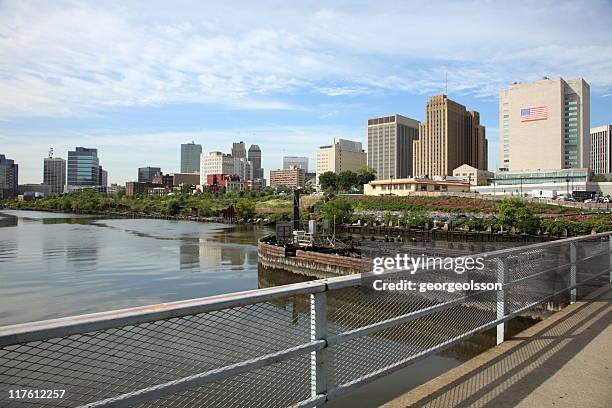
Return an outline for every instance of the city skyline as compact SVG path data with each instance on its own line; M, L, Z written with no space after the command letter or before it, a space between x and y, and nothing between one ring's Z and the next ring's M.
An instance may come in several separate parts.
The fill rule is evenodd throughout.
M314 164L317 147L336 137L367 143L366 118L396 113L424 122L423 107L429 97L447 91L450 98L479 112L489 140L489 170L498 167L498 93L515 81L528 82L545 76L582 77L591 85L591 128L610 123L612 107L612 36L606 24L612 14L610 2L542 2L526 7L475 2L469 7L441 2L434 4L419 2L396 5L294 5L276 8L265 4L259 10L223 5L190 4L168 10L160 4L145 11L118 3L100 7L93 3L42 5L11 1L2 2L0 55L6 67L0 77L0 151L20 164L20 183L42 183L43 160L49 147L55 147L56 157L67 159L67 151L77 146L95 147L109 175L109 184L132 180L136 168L154 164L170 172L180 171L180 144L195 141L206 151L230 151L232 143L240 140L261 146L265 171L276 168L283 155L306 156ZM390 20L411 20L415 25L379 23ZM410 41L416 31L428 34ZM433 11L442 8L449 12L443 16ZM104 22L100 30L92 21ZM439 32L426 29L434 24ZM395 38L408 38L399 44Z

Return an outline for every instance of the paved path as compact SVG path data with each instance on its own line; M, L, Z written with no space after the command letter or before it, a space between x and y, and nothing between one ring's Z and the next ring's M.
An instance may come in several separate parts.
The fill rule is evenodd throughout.
M594 292L583 300L571 305L498 346L487 351L439 377L428 382L386 404L384 408L417 407L447 408L454 407L512 407L533 408L550 407L559 408L598 407L607 408L612 406L612 284Z

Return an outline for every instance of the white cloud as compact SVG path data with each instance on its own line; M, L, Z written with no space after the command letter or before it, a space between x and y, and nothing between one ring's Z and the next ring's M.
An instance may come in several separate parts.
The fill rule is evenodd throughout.
M338 97L393 90L421 93L439 92L448 73L449 91L491 98L511 81L532 79L542 75L584 76L596 92L607 94L612 88L612 34L608 26L612 14L609 1L528 1L505 3L473 0L468 2L430 1L360 3L261 3L179 2L114 2L50 2L2 1L0 9L0 117L87 115L108 107L161 105L171 103L213 103L244 109L304 109L303 105L288 102L286 97L313 90L327 96Z

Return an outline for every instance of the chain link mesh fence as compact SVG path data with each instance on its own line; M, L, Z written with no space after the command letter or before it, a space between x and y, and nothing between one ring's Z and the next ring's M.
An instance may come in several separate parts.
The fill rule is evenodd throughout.
M609 280L611 246L607 236L598 236L540 244L491 253L485 256L483 270L473 270L456 273L439 265L413 274L408 271L380 275L381 282L394 283L410 280L418 286L416 290L374 290L371 279L357 278L325 288L332 280L316 283L326 290L326 353L327 391L334 391L377 373L390 371L421 356L437 352L474 334L493 327L507 317L550 301L569 302L568 290L573 286L596 287ZM27 341L0 347L0 394L3 407L75 407L115 397L282 352L313 343L310 311L312 287L304 287L304 293L272 296L272 300L258 301L214 311L133 324L34 341ZM317 374L310 351L287 356L222 379L214 379L186 390L153 397L137 407L274 407L289 406L311 398L311 379ZM468 284L472 282L503 284L503 291L465 289L420 291L418 285L437 284ZM9 390L66 390L63 399L6 399Z

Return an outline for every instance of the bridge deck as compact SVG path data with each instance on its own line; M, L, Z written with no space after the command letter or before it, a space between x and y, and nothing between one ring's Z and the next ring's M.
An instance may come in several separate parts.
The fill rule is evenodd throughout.
M424 384L386 404L384 408L413 407L522 407L526 408L555 407L612 407L612 401L612 285L609 285L594 292L584 299L568 307L516 336L437 378Z

